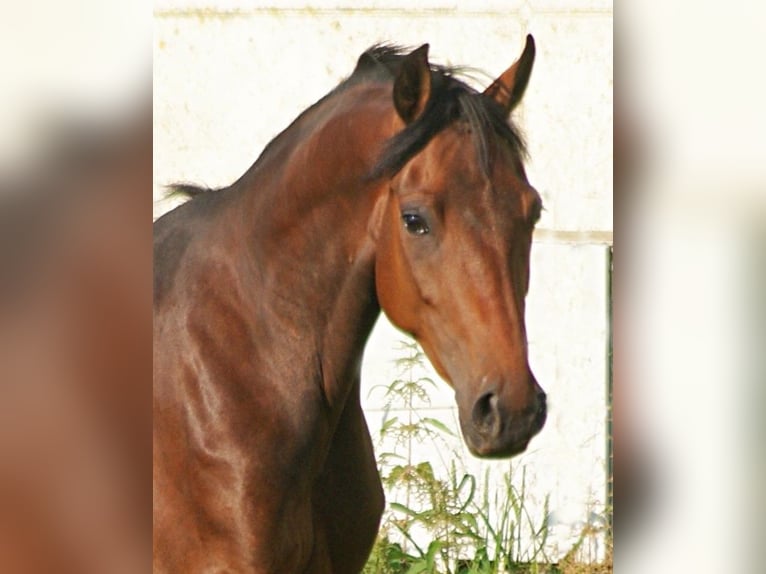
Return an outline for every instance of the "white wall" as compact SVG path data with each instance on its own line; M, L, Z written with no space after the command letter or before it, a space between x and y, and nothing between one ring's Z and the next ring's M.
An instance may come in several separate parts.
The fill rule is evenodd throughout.
M466 64L496 76L519 57L527 31L535 35L538 52L529 88L515 118L526 132L531 156L527 171L530 181L542 194L546 207L534 243L527 322L530 344L530 363L549 398L549 419L542 433L532 441L529 451L511 463L516 470L526 465L530 507L539 512L547 494L556 522L550 551L567 550L567 533L605 504L606 477L607 289L607 246L612 240L612 3L608 0L578 0L502 1L466 2L427 0L411 11L407 1L297 0L273 2L158 0L155 7L154 90L155 217L173 206L161 197L160 185L182 180L214 186L230 184L254 161L264 145L302 111L351 73L358 55L374 42L387 41L416 46L429 41L433 61L449 64ZM363 397L373 433L382 421L381 398L369 390L390 380L398 333L383 319L375 329L365 356ZM452 392L445 385L431 400L434 413L447 420L454 416ZM464 454L471 469L487 465L499 472L508 468L509 462L479 463Z

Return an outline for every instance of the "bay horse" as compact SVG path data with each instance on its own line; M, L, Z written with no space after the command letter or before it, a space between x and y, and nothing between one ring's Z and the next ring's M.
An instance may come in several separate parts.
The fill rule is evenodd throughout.
M533 227L541 212L541 197L525 178L523 140L508 117L525 92L534 59L534 41L529 35L520 58L481 93L457 79L455 69L429 64L427 43L411 52L378 44L360 55L353 73L270 142L250 169L229 187L211 191L184 185L176 189L192 198L156 221L154 237L154 570L167 573L357 573L363 568L379 527L384 501L370 436L360 404L360 369L366 340L380 312L419 342L440 375L454 388L463 438L471 452L480 457L503 457L521 453L546 421L546 400L528 365L524 315Z

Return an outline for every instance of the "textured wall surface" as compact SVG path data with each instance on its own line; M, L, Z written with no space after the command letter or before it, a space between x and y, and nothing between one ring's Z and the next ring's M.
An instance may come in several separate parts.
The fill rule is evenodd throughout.
M374 42L387 41L416 46L429 41L432 61L476 67L477 86L486 84L519 56L526 32L534 33L538 52L529 88L515 117L527 135L530 154L528 177L542 195L546 206L533 247L531 282L527 314L531 365L549 398L549 419L542 433L532 441L528 452L511 462L481 463L471 458L457 440L454 447L469 468L497 472L525 467L529 507L541 514L544 497L550 498L551 553L565 551L574 531L604 508L606 488L606 399L608 376L608 251L612 228L612 2L605 0L548 1L529 2L515 1L457 2L426 0L412 11L404 1L267 2L158 0L155 6L154 70L155 217L173 206L161 197L161 185L183 180L217 187L231 183L252 164L266 143L299 114L351 72L359 54ZM363 398L373 434L383 419L383 400L373 388L392 379L400 334L383 318L373 332L365 357ZM440 389L430 398L434 416L447 421L454 419L452 390L439 381ZM422 458L435 456L424 446Z

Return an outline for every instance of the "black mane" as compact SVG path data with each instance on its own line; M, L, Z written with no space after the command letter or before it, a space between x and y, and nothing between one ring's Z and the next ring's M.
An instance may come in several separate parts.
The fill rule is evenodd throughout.
M423 113L413 122L387 142L381 155L369 173L370 179L393 176L411 159L421 151L434 136L449 125L457 121L464 121L472 134L481 166L485 173L489 172L491 164L488 141L491 135L499 136L519 155L526 157L525 143L518 129L508 118L504 110L492 99L473 89L457 77L464 68L431 64L431 95ZM319 106L334 95L362 81L390 81L395 78L405 57L411 50L394 44L376 44L365 51L359 58L353 73L333 90L309 108L304 113ZM175 184L167 187L169 196L183 196L189 198L207 194L213 190L188 184ZM265 155L278 136L264 148L261 157Z

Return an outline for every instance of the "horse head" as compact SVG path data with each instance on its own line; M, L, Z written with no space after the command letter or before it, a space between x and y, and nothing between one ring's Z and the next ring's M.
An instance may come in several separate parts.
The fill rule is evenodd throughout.
M438 372L455 390L462 433L470 451L480 457L510 456L524 451L532 437L541 430L546 418L546 397L528 365L525 319L525 297L528 289L530 252L533 229L542 209L540 196L528 182L523 167L523 144L508 120L511 112L521 99L530 76L535 50L531 35L520 58L482 93L473 92L449 75L435 73L427 58L427 44L405 56L394 80L392 98L399 130L387 150L410 148L415 151L397 166L395 157L381 160L396 166L388 185L384 212L379 216L375 269L376 291L381 307L394 324L415 337Z

